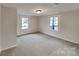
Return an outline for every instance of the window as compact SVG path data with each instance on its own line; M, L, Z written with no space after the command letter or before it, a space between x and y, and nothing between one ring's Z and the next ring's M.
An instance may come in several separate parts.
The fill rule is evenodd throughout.
M58 31L58 17L56 16L52 16L54 17L50 17L50 26L53 30Z
M26 18L22 17L22 29L28 29L28 18Z

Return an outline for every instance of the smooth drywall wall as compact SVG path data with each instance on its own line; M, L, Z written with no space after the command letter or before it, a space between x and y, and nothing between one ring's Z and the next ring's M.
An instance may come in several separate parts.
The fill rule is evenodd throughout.
M17 19L17 35L20 35L29 33L38 32L38 17L34 16L18 16ZM29 23L28 28L29 29L21 29L22 23L22 17L28 17L28 25Z
M12 8L3 6L1 6L1 27L0 28L2 28L1 33L2 31L1 36L2 34L1 38L2 36L1 41L1 49L3 50L14 47L16 44L16 32L17 26L16 28L17 24L16 21L17 23L17 12L16 8Z
M39 28L40 32L42 32L46 34L60 38L71 42L78 43L79 45L79 25L78 27L79 23L79 10L76 10L72 11L64 12L62 13L53 15L49 16L40 16L39 19L40 24L39 22ZM50 17L52 16L58 16L59 18L59 30L57 31L53 31L51 27L49 25L50 21Z
M1 53L1 5L0 7L0 55Z

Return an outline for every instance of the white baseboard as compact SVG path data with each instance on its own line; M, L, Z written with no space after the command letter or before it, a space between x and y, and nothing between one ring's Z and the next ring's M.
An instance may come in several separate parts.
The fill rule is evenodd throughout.
M22 34L16 36L18 37L30 34L38 33L40 32L33 32L24 34Z
M14 45L6 48L1 49L1 51L3 51L14 48L18 45Z
M72 43L77 44L79 45L79 42L76 42L65 38L61 38L59 37L53 36L49 34L41 32L42 33L49 36L53 37L64 40Z

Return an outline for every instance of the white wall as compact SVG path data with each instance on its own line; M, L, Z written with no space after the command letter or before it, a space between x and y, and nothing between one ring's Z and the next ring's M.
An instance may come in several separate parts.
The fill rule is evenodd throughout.
M16 26L17 16L17 10L14 8L12 8L1 6L1 14L0 12L1 16L1 27L0 25L1 31L1 36L0 34L1 38L0 41L1 39L1 50L4 50L10 47L12 47L16 45L16 28L17 24Z
M79 23L79 10L73 10L75 11L64 12L60 14L57 14L55 15L59 17L59 31L57 32L52 30L49 25L50 17L50 16L43 16L39 17L39 23L40 21L39 26L40 31L49 35L53 36L64 39L65 40L70 41L76 43L78 43L79 45L79 25L78 27ZM52 16L54 15L50 15Z
M1 52L1 5L0 7L0 52ZM1 53L0 53L0 54L1 54Z
M38 32L38 17L34 16L18 16L17 19L17 35L28 34L26 33ZM21 18L23 17L28 17L28 21L29 25L28 29L22 30L21 27Z

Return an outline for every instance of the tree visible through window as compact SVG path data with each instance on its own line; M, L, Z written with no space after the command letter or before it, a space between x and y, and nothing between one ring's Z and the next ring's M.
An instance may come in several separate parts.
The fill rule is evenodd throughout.
M54 17L50 17L50 26L53 30L58 31L58 17L56 16L52 16Z
M22 29L28 29L28 18L23 17L22 20Z

